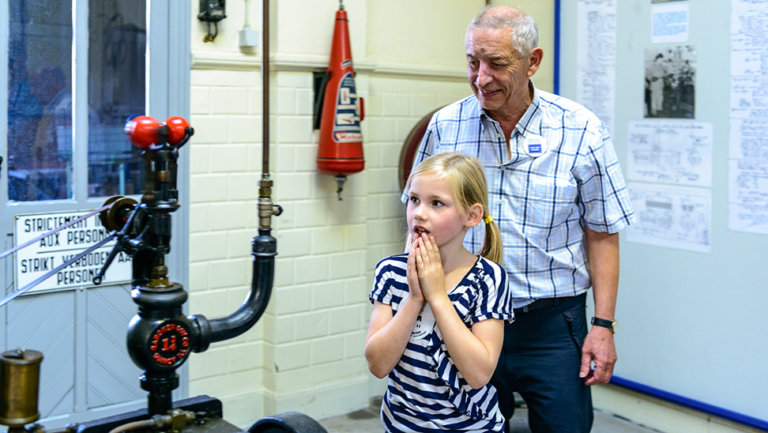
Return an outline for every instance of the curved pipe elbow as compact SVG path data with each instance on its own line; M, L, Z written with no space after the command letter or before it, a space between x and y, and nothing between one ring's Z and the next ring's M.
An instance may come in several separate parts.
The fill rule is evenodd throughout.
M210 321L211 331L210 342L216 342L233 338L249 330L260 318L266 309L271 295L274 272L274 257L264 258L254 257L252 284L247 298L235 312L228 316Z
M205 351L211 343L226 340L240 335L256 324L266 309L270 298L273 285L276 250L276 239L269 235L269 229L259 229L260 234L252 240L253 270L251 288L246 299L235 312L225 317L209 320L201 315L193 315L191 319L198 331L198 342L195 352Z

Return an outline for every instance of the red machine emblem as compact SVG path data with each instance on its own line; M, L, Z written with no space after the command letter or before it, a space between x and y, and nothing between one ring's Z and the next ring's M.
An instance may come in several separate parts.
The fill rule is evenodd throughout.
M190 352L190 347L189 332L182 324L175 322L166 322L154 330L151 336L149 348L153 359L156 363L165 366L171 366L183 362Z

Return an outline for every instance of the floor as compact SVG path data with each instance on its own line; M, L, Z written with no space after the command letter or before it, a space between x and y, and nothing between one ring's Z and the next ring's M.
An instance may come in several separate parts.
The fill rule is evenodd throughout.
M320 424L330 433L366 433L375 432L379 433L383 431L379 417L380 399L373 399L371 407L344 415L319 420ZM657 430L638 425L614 415L596 410L592 433L642 433L659 432ZM518 407L510 424L510 433L530 433L527 424L527 410L523 407Z

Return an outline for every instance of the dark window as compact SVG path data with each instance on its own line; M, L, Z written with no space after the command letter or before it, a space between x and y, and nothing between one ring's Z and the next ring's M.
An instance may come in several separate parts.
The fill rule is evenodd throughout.
M90 0L89 5L89 116L88 177L88 196L108 196L120 194L140 194L142 190L142 180L143 166L137 149L129 144L123 129L127 117L136 114L145 114L145 57L146 41L145 18L145 1L127 0L114 1Z
M72 17L71 4L67 2L51 2L43 0L9 1L8 100L8 153L9 201L29 201L73 198L72 179L73 144L72 135L72 79L71 75Z
M142 166L136 149L131 146L122 130L128 116L145 113L146 0L88 1L88 66L86 76L77 76L74 71L81 70L73 62L72 2L37 0L9 1L8 98L8 177L9 200L13 202L74 199L74 191L87 191L88 198L123 194L138 194L142 192ZM79 86L87 86L87 108L73 96L73 90ZM87 177L83 149L87 149ZM72 129L87 126L87 132ZM83 182L87 182L87 187L77 188ZM77 121L86 114L87 121Z

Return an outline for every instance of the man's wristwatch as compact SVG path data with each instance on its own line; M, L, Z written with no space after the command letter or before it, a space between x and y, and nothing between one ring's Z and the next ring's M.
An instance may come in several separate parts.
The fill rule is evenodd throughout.
M607 328L611 331L612 334L616 333L615 332L616 324L616 320L608 320L595 317L592 317L591 322L592 325Z

